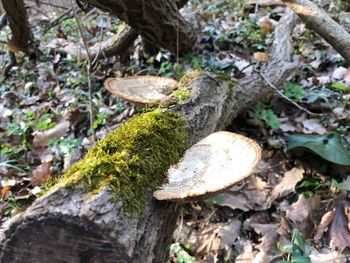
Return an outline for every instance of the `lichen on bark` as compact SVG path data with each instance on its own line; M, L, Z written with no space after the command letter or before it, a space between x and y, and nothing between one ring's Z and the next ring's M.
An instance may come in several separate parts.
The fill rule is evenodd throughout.
M123 212L127 214L139 214L146 202L146 192L157 188L163 180L169 166L176 163L182 156L188 145L188 133L186 127L186 122L181 114L165 110L157 109L133 117L124 124L109 134L102 140L96 143L88 152L84 158L75 164L63 175L57 179L51 189L66 187L81 187L81 190L91 194L97 193L104 187L108 185L111 189L116 202L121 200L122 204Z

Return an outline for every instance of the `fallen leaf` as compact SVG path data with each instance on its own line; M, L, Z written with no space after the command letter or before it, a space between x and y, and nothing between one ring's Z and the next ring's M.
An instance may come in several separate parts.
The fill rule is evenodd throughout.
M35 151L39 158L41 162L42 163L47 162L51 162L53 159L52 151L48 148L39 148L35 150Z
M236 219L223 224L224 223L210 224L202 228L197 231L193 231L190 235L188 239L188 243L192 244L191 249L194 252L199 255L205 255L211 253L217 254L218 250L232 246L234 242L238 237L240 233L241 226L242 224L240 220Z
M317 242L322 238L323 234L327 231L329 226L333 220L335 213L335 209L330 211L329 211L324 214L321 219L321 222L317 225L316 232L315 236L314 237L315 242Z
M330 246L335 249L338 249L341 253L346 247L350 247L350 234L348 224L348 219L345 213L347 211L350 209L350 201L345 199L340 199L342 200L337 200L335 204L335 214L330 229Z
M236 243L234 247L235 253L239 255L236 257L235 262L242 263L249 263L253 262L256 252L253 251L253 246L252 241L248 240L243 237L242 236Z
M247 75L251 75L253 72L253 68L250 62L249 62L245 60L239 60L238 57L236 63L235 61L235 66L243 73Z
M18 49L13 40L9 40L7 44L8 44L8 47L9 51L10 51L15 54L19 53L18 52Z
M268 203L267 208L271 205L273 201L279 198L284 197L295 191L295 187L298 182L302 180L305 171L303 168L299 167L294 167L294 168L286 172L285 173L281 181L275 186L266 203Z
M317 211L320 206L320 197L316 195L306 200L303 195L300 195L298 201L294 203L288 208L286 210L286 217L292 221L292 227L300 230L305 238L310 237L314 229L314 211Z
M259 25L262 30L265 34L271 33L274 29L274 26L271 21L269 17L268 16L264 16L259 19Z
M51 162L45 162L40 165L36 167L36 168L33 172L33 176L30 183L33 187L42 185L48 180L52 178L51 175Z
M219 236L221 240L220 245L220 249L228 248L229 247L233 245L235 240L237 239L241 231L242 222L240 220L236 219L234 219L226 224L225 226L221 227L218 233L218 237Z
M316 133L321 135L326 133L327 131L320 123L318 119L306 119L302 121L302 123L304 127L303 132L306 134Z
M331 77L329 76L319 76L321 77L317 77L317 81L318 80L320 85L325 85L331 83Z
M336 107L338 108L334 108L332 112L334 113L337 119L337 120L342 119L349 119L350 117L350 113L343 107Z
M6 199L8 194L10 190L10 186L6 185L7 186L2 187L1 192L1 199L4 200Z
M233 188L229 191L223 194L224 198L219 205L221 206L225 206L229 207L234 210L235 209L240 209L244 211L255 210L265 210L265 204L269 190L267 183L263 181L260 177L253 175L247 181L243 189L238 189L236 190Z
M198 230L193 231L190 235L187 242L191 244L191 251L193 251L198 255L205 255L211 252L216 253L219 249L220 243L220 239L218 238L217 233L222 224L219 223L215 224L210 224Z
M267 54L263 52L255 52L253 55L255 60L259 61L260 62L264 62L268 60Z
M349 258L349 255L343 255L337 251L331 251L331 250L327 248L323 248L321 251L317 251L315 248L311 247L311 252L309 256L311 263L336 263L346 263L348 258Z
M296 127L290 122L285 122L287 123L283 123L280 125L280 129L284 132L292 132L296 131Z
M259 251L257 255L256 255L254 259L254 263L259 263L270 262L270 261L272 254L273 249L275 246L276 240L278 240L278 233L277 231L279 227L279 224L251 224L251 226L258 235L259 233L262 237L259 240L260 242L256 247Z
M345 77L347 70L347 69L343 67L339 67L335 69L332 75L332 78L336 80L341 80Z
M208 253L210 254L206 255L204 259L200 261L203 263L214 263L218 262L217 255L212 253Z

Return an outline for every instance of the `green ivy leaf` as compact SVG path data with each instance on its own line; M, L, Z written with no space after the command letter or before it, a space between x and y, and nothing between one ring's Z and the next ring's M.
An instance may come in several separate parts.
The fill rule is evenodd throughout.
M345 139L338 134L332 134L330 135L292 135L288 137L288 150L292 150L298 148L306 148L317 154L323 158L331 162L342 165L350 165L350 153L349 144L345 140Z
M350 91L350 89L347 85L337 82L335 82L331 84L330 87L331 89L343 91Z
M291 82L286 82L284 85L284 91L283 91L286 96L293 99L298 102L304 97L305 93L305 92L301 86L297 84L295 84Z

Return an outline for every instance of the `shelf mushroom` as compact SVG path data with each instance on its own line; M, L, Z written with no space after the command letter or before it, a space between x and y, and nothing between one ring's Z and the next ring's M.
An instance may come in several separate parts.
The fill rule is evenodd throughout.
M174 89L178 83L176 80L169 78L164 77L146 76L137 76L135 77L115 78L111 78L107 79L104 83L105 87L113 94L125 100L138 105L146 105L153 102L162 100L166 98Z
M179 163L169 168L166 182L162 185L160 189L154 192L153 195L157 200L180 201L193 201L205 199L226 191L235 184L241 181L253 173L261 157L261 149L255 141L241 135L229 132L221 131L212 134L203 139L186 151Z

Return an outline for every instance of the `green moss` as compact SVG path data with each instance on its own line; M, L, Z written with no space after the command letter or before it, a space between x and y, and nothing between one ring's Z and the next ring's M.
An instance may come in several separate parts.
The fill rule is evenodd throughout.
M196 71L194 71L192 72L187 74L182 77L179 82L175 90L171 93L171 97L180 102L184 101L185 99L191 95L192 89L185 86L189 83L195 79L199 77L200 72Z
M83 190L92 194L98 193L104 186L109 185L112 189L115 200L122 201L123 207L123 211L127 214L140 213L146 201L145 196L147 189L153 190L158 187L163 180L169 166L177 162L183 154L187 147L187 133L184 120L181 114L163 110L157 109L152 111L138 115L132 118L127 122L111 133L104 139L96 143L88 152L84 158L75 164L62 176L56 182L55 187L67 187L81 185Z
M191 91L190 89L179 88L177 89L173 92L172 91L172 96L176 98L177 100L181 102L185 100L189 95L190 97Z

